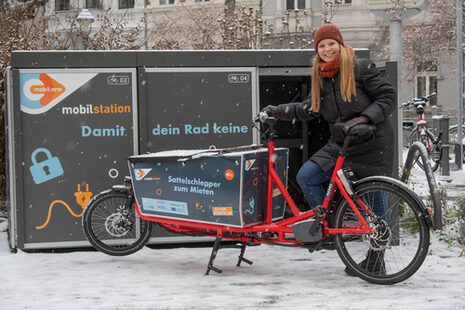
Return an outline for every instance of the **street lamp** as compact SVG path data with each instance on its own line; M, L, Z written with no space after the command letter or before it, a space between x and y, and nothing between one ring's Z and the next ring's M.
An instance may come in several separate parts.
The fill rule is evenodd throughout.
M94 18L91 12L87 9L82 9L77 18L77 20L79 24L79 28L81 32L81 33L85 33L84 46L86 50L87 48L88 41L92 26L93 21L94 23Z

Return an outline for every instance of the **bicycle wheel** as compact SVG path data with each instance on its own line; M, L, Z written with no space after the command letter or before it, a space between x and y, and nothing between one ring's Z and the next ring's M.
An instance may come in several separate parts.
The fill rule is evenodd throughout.
M454 125L450 127L448 131L450 148L449 149L449 154L450 162L455 163L455 148L460 144L458 143L463 143L463 142L465 138L465 126L462 125L462 139L458 139L458 125ZM465 162L465 156L462 157L464 164ZM465 147L463 150L464 154L465 155Z
M356 202L357 208L374 232L370 234L341 234L335 235L337 252L347 268L348 273L359 277L369 282L380 284L393 284L403 281L413 275L419 268L426 257L429 245L429 226L426 219L427 215L413 195L405 185L398 181L387 177L372 177L361 180L354 185L355 196L359 197L372 213L368 215ZM337 207L334 220L334 228L357 227L359 221L354 211L346 201L342 198Z
M131 254L139 250L148 242L151 232L151 222L142 219L135 214L135 207L133 201L129 213L124 217L123 212L128 202L128 194L112 190L108 190L99 194L90 202L85 211L83 217L83 223L84 233L91 245L98 250L109 255L122 256Z
M409 140L411 146L415 142L419 141L426 147L431 163L431 168L434 173L439 167L440 162L441 158L441 148L439 143L434 143L436 139L432 133L428 129L426 132L427 134L423 142L419 139L420 137L418 132L418 128L415 128L410 134ZM414 163L417 163L420 168L424 171L424 165L419 153L417 152L414 159Z

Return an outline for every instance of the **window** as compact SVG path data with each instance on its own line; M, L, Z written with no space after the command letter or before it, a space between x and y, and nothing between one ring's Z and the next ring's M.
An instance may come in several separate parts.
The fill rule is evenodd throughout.
M86 5L85 7L89 9L90 8L97 9L101 9L103 8L101 0L86 0Z
M207 2L211 0L209 0L195 0L195 2Z
M119 0L119 9L123 9L134 8L134 0Z
M57 11L70 10L71 8L70 4L70 0L55 0L55 10Z
M352 0L332 0L332 3L335 4L352 4Z
M303 9L305 9L305 0L286 0L286 10Z
M437 90L437 66L434 61L421 62L417 67L417 73L415 78L416 80L416 97L419 98L431 94ZM437 97L433 97L429 103L431 105L437 105Z
M159 3L160 5L173 4L175 3L175 0L159 0Z

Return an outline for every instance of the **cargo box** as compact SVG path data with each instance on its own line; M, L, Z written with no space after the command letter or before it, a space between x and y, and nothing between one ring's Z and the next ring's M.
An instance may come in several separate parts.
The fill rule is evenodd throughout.
M267 148L257 148L256 149L224 153L205 150L172 151L148 154L129 157L128 161L134 188L136 199L142 215L168 218L185 219L191 221L238 227L246 227L263 222L265 218L266 198ZM282 182L287 186L288 149L278 147L275 151L275 168ZM273 220L283 219L285 210L285 203L284 199L278 190L274 190L272 216Z

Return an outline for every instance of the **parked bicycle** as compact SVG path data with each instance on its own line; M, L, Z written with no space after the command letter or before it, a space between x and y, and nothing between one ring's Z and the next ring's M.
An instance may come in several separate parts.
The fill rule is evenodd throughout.
M435 92L429 95L419 98L415 98L407 102L401 104L401 108L405 108L410 106L414 106L418 117L418 120L409 135L409 145L419 140L426 148L431 161L432 170L435 171L439 168L442 156L441 148L443 143L442 138L442 132L439 132L438 136L435 136L431 129L428 127L425 115L425 107L430 100L437 95ZM451 125L448 130L449 154L449 162L454 163L455 161L455 148L461 143L465 146L465 124L462 124L462 139L458 139L458 125ZM420 168L424 170L424 167L419 155L417 155L414 161ZM464 156L462 156L465 163L465 147L464 150Z
M151 154L129 157L129 164L133 178L127 179L125 185L116 186L95 196L88 205L83 216L84 232L90 243L97 249L109 255L127 255L141 249L151 237L151 223L156 223L170 231L191 235L200 235L216 237L208 263L206 274L211 271L222 272L213 264L223 239L236 241L241 249L237 266L243 262L253 264L243 256L247 246L261 244L300 247L312 251L321 249L332 241L342 261L351 273L369 282L380 284L393 284L403 281L413 275L423 263L428 251L430 237L429 228L433 226L430 216L421 199L404 184L395 179L382 176L354 180L350 169L342 168L349 144L356 139L362 139L373 134L374 126L365 124L354 126L346 137L339 156L322 206L302 213L292 199L275 168L276 154L274 140L276 133L274 127L277 120L262 111L255 121L268 125L260 128L267 142L266 173L261 174L265 181L255 183L255 179L245 186L263 185L265 193L262 221L245 227L223 224L219 221L194 221L194 214L211 212L217 206L210 197L211 205L197 205L195 201L182 201L181 193L175 198L178 202L168 200L159 186L151 186L162 183L161 173L154 173L145 177L163 163L156 162ZM273 220L273 198L281 194L292 212L290 217ZM240 205L217 209L221 216L241 212ZM220 173L216 167L210 172L203 170L206 178L209 173L229 180L232 176L227 170ZM153 181L147 186L154 199L140 196L140 188ZM228 149L209 151L208 156L227 156ZM148 208L167 211L161 215L149 215L144 211ZM199 160L196 166L201 166L206 159L199 154L194 160ZM186 165L184 161L175 161L179 165ZM250 150L256 150L257 146L251 146Z
M427 125L425 113L425 107L432 98L436 96L436 92L420 98L415 98L401 104L401 108L406 108L414 105L418 119L413 129L409 135L409 146L415 142L419 141L425 146L431 161L432 171L436 171L439 167L441 158L441 140L442 132L436 137ZM414 161L420 168L424 170L424 163L420 159L419 153L417 155Z

